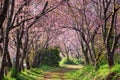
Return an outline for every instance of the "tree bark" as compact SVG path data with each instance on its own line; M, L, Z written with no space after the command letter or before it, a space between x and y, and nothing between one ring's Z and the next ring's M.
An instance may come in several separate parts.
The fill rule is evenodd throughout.
M4 71L6 66L7 67L11 68L12 67L12 63L10 57L8 50L8 44L9 40L8 35L9 33L8 28L5 33L4 42L3 55L1 68L0 73L0 78L1 80L4 76Z
M29 58L28 56L26 59L26 65L27 69L30 69L30 65Z
M106 53L108 54L108 62L109 68L112 68L114 65L114 54L115 53L111 52Z

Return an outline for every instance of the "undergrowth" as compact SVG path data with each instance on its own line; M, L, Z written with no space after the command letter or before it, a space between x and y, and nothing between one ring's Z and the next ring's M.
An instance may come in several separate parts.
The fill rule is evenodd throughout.
M16 78L14 78L14 73L15 75L14 71L15 73L14 69L12 69L8 72L7 76L6 76L1 80L34 80L41 79L42 80L43 77L44 79L43 75L45 72L52 71L59 69L61 67L55 67L51 66L53 67L49 66L43 65L41 67L37 68L32 68L29 70L25 70L20 73L18 73Z
M74 65L83 64L83 61L81 60L79 60L75 58L71 58L67 59L68 58L63 58L60 63L60 65L69 64Z
M71 72L65 74L66 76L67 77L68 77L74 80L120 80L120 65L118 64L117 64L111 69L110 70L107 64L105 65L103 65L96 71L93 66L89 65L84 66L84 67L79 70L75 71L71 71ZM111 74L109 73L113 73L114 71L115 75L114 76L110 76L112 77L108 79L106 78Z

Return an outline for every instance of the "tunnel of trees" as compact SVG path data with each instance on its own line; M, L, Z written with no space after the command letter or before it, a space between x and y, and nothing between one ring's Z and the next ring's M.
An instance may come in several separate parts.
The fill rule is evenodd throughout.
M106 64L107 64L109 69L113 68L116 64L120 64L120 0L0 0L0 80L5 77L4 76L8 74L9 69L14 68L15 70L15 74L19 73L25 69L26 67L28 70L32 68L36 68L42 65L59 66L59 62L62 58L66 58L68 62L72 63L71 57L77 60L77 62L83 64L84 66L88 65L92 65L96 71L97 70L99 69L101 65ZM109 75L113 75L113 73L109 74ZM107 80L110 80L109 76Z

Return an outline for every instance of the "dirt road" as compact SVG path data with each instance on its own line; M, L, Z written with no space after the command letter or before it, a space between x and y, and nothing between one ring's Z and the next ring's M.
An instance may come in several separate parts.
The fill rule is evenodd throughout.
M65 77L65 73L69 72L70 71L79 69L83 67L84 66L78 65L66 65L57 70L49 72L46 72L44 75L44 79L41 80L71 80L73 79L69 79Z

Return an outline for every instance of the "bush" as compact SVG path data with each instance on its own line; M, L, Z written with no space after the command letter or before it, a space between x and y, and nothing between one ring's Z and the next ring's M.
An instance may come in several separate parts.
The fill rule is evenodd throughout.
M52 49L47 49L47 51L45 52L47 52L45 57L44 58L43 63L42 61L42 65L54 66L58 66L59 64L60 59L61 61L60 52L58 48L54 48Z
M69 64L74 64L75 65L84 63L82 62L84 61L79 61L79 60L74 58L66 59L68 58L63 58L60 63L60 65Z
M63 58L61 62L60 61L60 65L67 64L75 64L71 59Z

